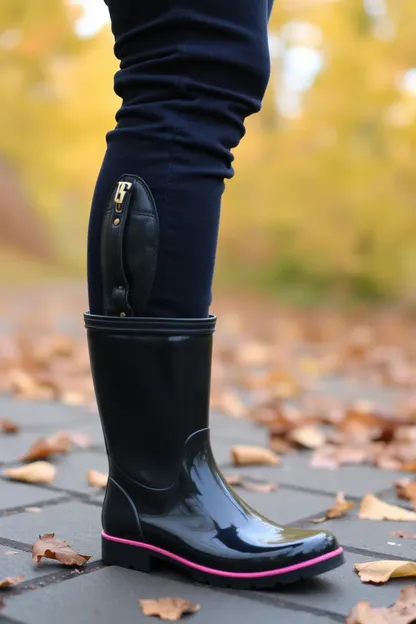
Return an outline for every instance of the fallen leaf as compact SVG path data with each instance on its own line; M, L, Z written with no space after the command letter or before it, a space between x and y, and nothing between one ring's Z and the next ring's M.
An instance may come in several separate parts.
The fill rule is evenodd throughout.
M5 556L10 556L18 554L18 552L16 551L7 551L3 554L5 554Z
M280 459L274 452L267 448L252 446L241 445L232 447L231 451L233 464L237 466L264 464L276 465L280 463Z
M32 561L38 564L43 557L59 561L65 565L72 566L82 566L92 557L77 553L65 540L57 540L54 533L48 533L38 537L40 538L35 541L32 547Z
M413 624L416 620L416 586L409 586L402 589L395 604L390 607L372 608L369 602L365 601L360 602L350 611L344 624Z
M5 418L7 419L0 419L0 432L7 434L14 434L18 432L19 430L19 426L15 423L9 419Z
M263 493L268 493L274 491L278 486L274 483L266 481L252 480L249 478L244 479L240 475L234 474L236 475L230 475L225 477L226 482L230 485L234 487L241 487L248 491Z
M259 482L243 481L243 488L248 491L262 493L269 493L277 489L277 484L270 482Z
M359 575L362 582L367 583L383 584L391 578L413 577L416 576L416 563L414 562L402 560L381 560L365 563L358 563L354 565L354 569Z
M27 512L32 513L39 513L43 510L41 508L37 507L26 507L23 509Z
M5 603L3 599L1 597L0 599L0 611L5 607Z
M178 621L185 614L192 614L198 612L200 609L200 605L192 603L181 598L171 598L152 599L143 599L139 601L143 614L147 616L156 616L165 621Z
M222 412L226 415L236 418L242 418L246 416L248 410L247 405L243 402L238 393L230 389L221 393L218 399L218 402L215 408Z
M394 482L396 489L396 493L398 497L403 499L412 501L416 502L416 482L409 479L405 479Z
M89 470L87 473L87 480L89 485L94 487L101 488L105 488L107 485L108 475L98 471L94 470Z
M71 444L70 436L65 432L58 432L48 437L41 438L34 442L22 459L24 461L31 461L39 459L44 459L54 454L62 453L66 453L70 450Z
M375 520L406 521L412 521L416 520L416 512L410 511L395 505L389 504L382 501L372 494L366 494L363 498L360 505L359 514L360 519Z
M346 513L356 505L350 501L346 501L343 492L339 492L336 497L334 505L326 513L326 517L329 519L334 519L342 517Z
M56 468L51 463L43 461L39 461L17 468L4 470L4 475L12 479L32 483L52 483L56 474Z
M0 579L0 588L2 589L10 587L16 585L21 582L24 578L23 574L22 576L14 577L9 577L2 579Z
M356 505L353 502L345 500L344 492L339 492L335 499L334 505L327 511L325 516L318 518L311 519L310 522L318 524L324 522L329 519L334 519L342 517L346 513Z
M92 444L89 436L83 433L75 432L68 432L68 436L70 441L71 442L76 446L83 449L87 449L91 447Z
M392 536L401 538L406 539L416 539L416 533L412 533L403 531L394 531L389 533Z
M305 448L310 449L316 449L324 446L326 441L326 437L324 433L318 426L314 425L306 425L301 427L300 427L293 430L290 435L290 438L299 445Z

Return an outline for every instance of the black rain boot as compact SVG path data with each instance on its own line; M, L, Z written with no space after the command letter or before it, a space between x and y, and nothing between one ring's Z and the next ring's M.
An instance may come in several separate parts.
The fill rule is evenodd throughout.
M156 560L173 563L197 581L237 588L261 588L312 577L343 564L342 550L330 532L298 530L280 526L255 512L227 485L216 464L211 451L209 429L209 405L212 340L215 324L215 317L202 319L122 318L85 314L94 384L109 458L109 480L103 510L102 548L104 562L148 572Z

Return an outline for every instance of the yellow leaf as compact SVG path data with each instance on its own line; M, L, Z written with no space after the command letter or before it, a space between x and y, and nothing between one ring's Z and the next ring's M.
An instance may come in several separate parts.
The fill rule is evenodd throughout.
M11 469L7 469L4 471L4 475L13 479L31 483L52 483L56 474L56 467L49 463L43 461L39 461L17 468Z
M247 465L268 464L275 465L280 463L280 458L272 451L266 448L254 446L238 445L231 448L233 465L240 466Z
M381 560L367 563L358 563L354 565L354 569L359 575L362 582L367 583L371 583L382 584L386 582L391 578L414 577L416 576L416 563L404 560Z
M371 494L368 494L362 499L359 511L359 516L361 519L376 520L403 521L416 521L416 512L410 511L395 505L388 504Z
M94 470L89 470L87 473L88 484L94 487L101 488L105 488L107 485L108 475L98 471Z

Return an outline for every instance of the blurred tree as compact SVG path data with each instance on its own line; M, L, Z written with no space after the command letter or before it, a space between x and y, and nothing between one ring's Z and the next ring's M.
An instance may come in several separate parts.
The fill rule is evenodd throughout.
M416 179L414 172L416 157L416 93L405 92L403 78L416 63L416 41L409 26L416 16L416 7L412 0L396 0L389 5L373 0L374 14L366 12L362 0L345 0L333 3L302 0L286 1L276 5L272 20L272 31L281 44L264 110L252 123L250 137L239 149L237 161L239 176L231 184L223 215L222 249L224 262L234 268L237 262L246 281L248 272L275 287L286 285L298 287L312 285L318 296L334 288L361 296L398 295L413 299L416 294ZM301 115L283 117L276 105L282 84L281 74L285 56L296 44L322 53L322 67L313 85L304 95ZM322 37L308 37L306 25L313 25ZM283 41L289 25L293 28L293 41ZM250 199L242 202L244 180L245 198L249 187Z
M90 40L80 39L75 32L75 24L78 14L76 9L61 0L38 0L32 3L25 0L3 0L0 4L0 63L1 71L0 109L3 122L0 137L0 158L7 162L26 188L35 210L28 210L28 202L15 202L14 212L22 211L19 228L10 228L9 243L16 244L28 251L42 251L46 238L34 236L40 230L39 215L52 236L60 259L82 261L85 234L80 235L80 220L85 228L86 209L103 147L104 128L109 125L115 109L111 90L111 78L113 71L110 34L105 32ZM5 212L11 206L0 201L0 211ZM31 233L33 245L26 244Z

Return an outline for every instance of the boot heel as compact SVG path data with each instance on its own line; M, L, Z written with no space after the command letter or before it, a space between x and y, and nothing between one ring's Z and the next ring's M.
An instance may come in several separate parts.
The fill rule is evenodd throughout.
M143 572L150 573L152 566L152 558L150 552L143 548L112 541L102 536L102 561L108 565L115 565Z

